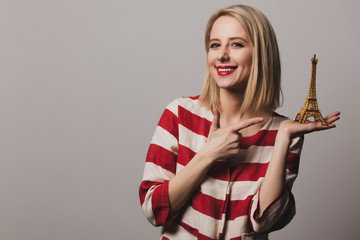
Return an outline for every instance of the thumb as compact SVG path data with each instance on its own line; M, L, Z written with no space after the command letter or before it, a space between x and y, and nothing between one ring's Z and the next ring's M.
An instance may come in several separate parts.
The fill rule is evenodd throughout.
M220 115L217 109L216 108L213 112L213 120L212 124L210 128L210 134L220 128L220 124L219 119L220 121Z

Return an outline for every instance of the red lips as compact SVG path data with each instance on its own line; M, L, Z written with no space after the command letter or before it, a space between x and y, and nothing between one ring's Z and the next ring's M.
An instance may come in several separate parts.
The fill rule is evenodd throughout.
M225 65L223 66L218 66L216 67L218 75L221 76L225 76L229 75L234 72L237 68L237 66L231 66Z

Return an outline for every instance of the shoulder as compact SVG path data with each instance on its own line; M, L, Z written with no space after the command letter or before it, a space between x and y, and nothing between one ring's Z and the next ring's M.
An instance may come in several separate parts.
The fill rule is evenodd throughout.
M283 121L289 119L288 117L280 114L276 112L273 112L273 117L279 121Z
M290 147L290 151L300 154L301 149L303 144L304 138L304 136L300 136L302 137L296 137L292 139ZM273 120L272 127L274 130L278 130L280 126L281 122L282 122L289 119L291 119L287 117L274 112L273 115Z
M213 116L212 112L208 109L207 109L200 104L199 99L200 95L195 96L185 97L180 97L175 99L168 104L166 108L176 115L180 117L182 112L187 112L209 120L212 121Z
M280 126L281 122L282 122L289 119L289 118L276 112L273 112L271 124L271 128L274 130L277 130Z
M180 97L175 99L169 103L167 107L179 107L177 106L190 107L199 104L199 94L198 96L188 97Z

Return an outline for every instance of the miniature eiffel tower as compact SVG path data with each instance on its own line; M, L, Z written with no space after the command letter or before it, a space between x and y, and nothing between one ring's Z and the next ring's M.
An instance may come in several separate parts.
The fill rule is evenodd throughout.
M297 115L295 119L295 121L299 122L300 123L305 123L308 117L313 117L316 121L320 121L322 125L327 125L322 116L318 107L316 95L316 67L318 60L315 53L314 56L311 60L312 60L312 65L311 78L309 90L307 98L305 104L301 110Z

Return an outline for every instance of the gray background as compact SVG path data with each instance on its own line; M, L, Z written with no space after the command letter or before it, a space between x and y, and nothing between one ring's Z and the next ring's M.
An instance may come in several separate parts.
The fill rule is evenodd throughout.
M301 1L278 0L268 1L193 1L59 0L0 0L0 238L5 240L158 239L160 230L151 226L142 213L138 198L138 187L141 181L147 148L158 120L165 106L176 97L198 95L202 85L206 56L203 44L204 31L207 20L215 10L236 3L247 3L259 8L268 16L276 31L282 56L284 104L279 113L294 117L304 104L308 89L311 67L310 58L316 53L319 60L317 70L318 103L324 115L339 109L343 116L335 130L307 135L301 160L300 173L293 190L297 203L297 214L288 227L269 236L273 239L354 239L360 232L358 225L360 199L357 174L359 170L358 145L359 93L360 19L358 1L305 0Z

